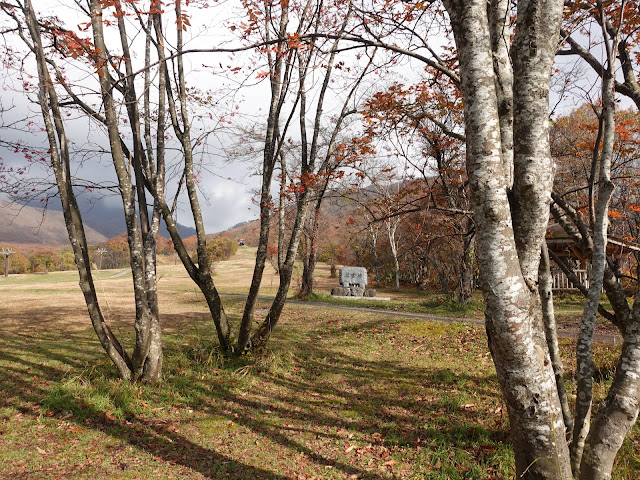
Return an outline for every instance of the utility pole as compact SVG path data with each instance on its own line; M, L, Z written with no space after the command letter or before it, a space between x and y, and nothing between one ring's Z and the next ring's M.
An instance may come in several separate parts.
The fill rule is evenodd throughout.
M4 249L0 250L0 254L5 256L5 262L4 275L6 279L8 276L9 269L10 265L9 256L14 253L14 250L10 248L2 248Z
M97 249L97 253L101 254L100 255L99 268L99 270L102 270L102 266L103 254L107 252L107 250L108 249L101 247Z

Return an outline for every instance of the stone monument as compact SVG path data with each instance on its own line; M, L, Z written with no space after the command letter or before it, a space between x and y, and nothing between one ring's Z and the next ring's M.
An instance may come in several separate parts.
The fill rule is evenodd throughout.
M367 283L367 270L363 267L355 267L351 266L341 268L339 272L339 280L341 287L337 287L333 288L331 294L335 296L343 296L360 297L364 296L371 297L375 297L375 290L369 289L365 290Z
M351 266L341 268L339 272L339 281L342 287L349 287L356 286L364 289L367 284L367 272L366 268L362 267L355 267Z

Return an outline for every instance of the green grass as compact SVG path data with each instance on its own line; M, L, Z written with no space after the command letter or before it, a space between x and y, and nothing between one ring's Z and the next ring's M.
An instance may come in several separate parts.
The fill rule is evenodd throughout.
M6 373L0 380L3 395L0 410L0 457L6 478L247 478L503 478L511 472L504 414L494 414L498 393L481 329L459 323L445 327L465 344L446 341L441 324L416 321L397 322L368 314L356 314L347 319L333 311L310 318L305 307L290 306L269 350L263 357L226 361L216 353L211 325L206 322L165 325L165 382L161 385L132 385L119 381L89 329L77 333L49 332L0 335L0 368ZM452 357L461 357L483 368L472 373L467 364L451 362Z
M75 269L70 271L53 272L45 273L13 274L6 277L0 274L0 285L21 285L44 284L48 284L64 282L73 282L77 284L79 276ZM92 271L94 279L103 280L107 280L117 275L125 269L115 269L113 270ZM125 276L114 278L127 278Z
M401 298L391 298L391 300L377 300L373 298L364 298L356 300L348 300L321 293L314 293L306 297L295 299L307 302L327 303L344 306L355 306L367 308L391 311L428 314L458 318L470 317L477 318L483 316L483 307L479 295L475 295L468 304L462 304L447 295L416 291L409 294L405 293ZM378 289L378 296L392 295L397 296L396 292L392 290L386 291Z
M77 333L3 334L0 338L0 366L5 374L0 380L3 395L0 408L0 457L5 478L171 478L192 479L215 478L264 479L313 478L501 479L513 477L513 455L508 439L508 426L482 327L460 323L446 324L416 320L395 320L380 315L354 314L348 318L331 311L309 317L305 307L290 306L269 350L263 357L226 361L216 353L211 325L205 322L165 325L165 382L160 385L134 385L119 381L89 330ZM640 471L637 452L638 430L624 445L615 478L636 478ZM617 349L599 346L597 351L600 369L610 368ZM603 378L595 393L601 396L608 380ZM567 354L573 346L567 343L562 346Z

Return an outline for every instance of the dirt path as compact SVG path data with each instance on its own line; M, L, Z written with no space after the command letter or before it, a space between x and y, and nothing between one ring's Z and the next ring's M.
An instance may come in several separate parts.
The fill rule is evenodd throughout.
M131 272L131 269L125 269L123 270L118 272L105 278L105 279L109 279L118 278L123 276Z
M399 318L410 318L452 323L458 322L484 325L484 319L461 317L448 317L430 314L421 313L392 311L365 307L338 305L330 303L318 302L313 302L290 299L286 302L292 304L315 309L319 307L337 310L360 312ZM610 328L605 328L598 326L594 335L594 341L598 343L613 344L622 344L622 338L614 327ZM559 338L576 339L579 331L579 325L572 325L561 325L558 329L558 334ZM265 301L272 301L274 297L261 296L258 300ZM243 294L221 294L221 296L226 296L245 297Z

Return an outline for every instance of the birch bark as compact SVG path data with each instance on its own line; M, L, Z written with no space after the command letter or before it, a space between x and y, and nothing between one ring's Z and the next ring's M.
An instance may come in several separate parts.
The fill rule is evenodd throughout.
M593 370L591 356L591 344L596 311L603 282L607 292L611 291L612 305L616 310L616 318L623 335L623 347L612 386L597 412L596 417L583 443L578 444L578 448L584 444L584 451L577 450L573 459L577 477L583 480L610 480L615 457L624 439L634 424L638 415L640 395L640 305L639 294L635 297L633 309L629 312L626 302L616 301L618 290L612 284L612 275L607 271L606 254L608 216L608 204L614 188L611 179L611 166L615 136L615 76L616 54L619 49L619 32L607 27L602 2L598 1L597 5L607 56L607 63L602 75L602 150L600 156L600 170L598 186L598 198L594 228L594 247L592 261L592 277L580 335L577 348L578 364L578 392L577 407L586 412L591 395L591 386ZM585 422L582 417L581 434L588 426L588 415ZM578 412L576 417L576 432L578 429ZM618 24L623 22L622 12Z
M555 377L558 395L561 405L564 423L565 423L567 440L570 441L573 429L574 422L567 395L564 380L564 370L559 348L557 330L553 300L552 285L552 279L550 269L550 258L546 243L542 244L541 260L539 270L539 285L538 287L541 300L543 321L545 332L545 336L552 366Z
M512 53L516 58L514 65L514 159L515 183L511 203L507 195L507 175L503 162L499 107L491 44L491 30L502 31L498 26L490 27L486 2L477 0L468 1L446 0L445 5L450 17L459 57L466 129L467 165L477 230L477 256L485 302L486 328L497 374L509 413L518 478L570 478L569 453L564 437L565 428L551 364L541 328L539 303L533 283L537 277L540 252L548 217L552 178L547 136L548 86L562 10L562 1L519 1L516 35Z

